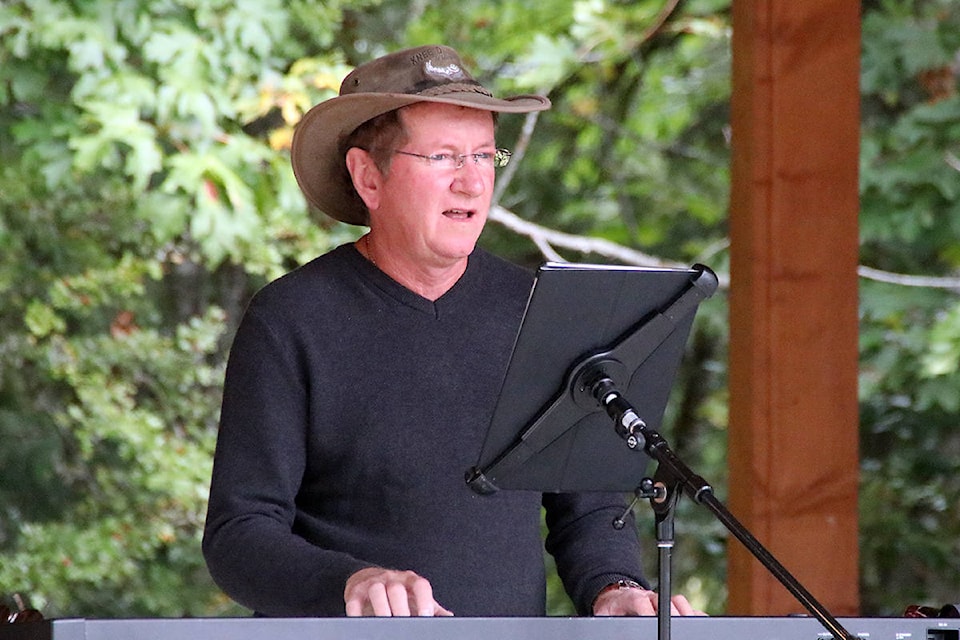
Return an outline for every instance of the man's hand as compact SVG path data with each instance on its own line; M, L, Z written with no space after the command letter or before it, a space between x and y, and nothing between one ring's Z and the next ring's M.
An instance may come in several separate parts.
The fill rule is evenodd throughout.
M657 614L658 606L658 596L656 592L640 588L612 588L601 592L594 603L593 610L595 616L651 616ZM671 599L671 615L690 616L705 616L705 613L694 609L684 595L674 595Z
M347 616L452 616L453 614L434 600L431 584L428 580L411 571L397 571L374 567L360 570L349 577L346 583L344 594Z

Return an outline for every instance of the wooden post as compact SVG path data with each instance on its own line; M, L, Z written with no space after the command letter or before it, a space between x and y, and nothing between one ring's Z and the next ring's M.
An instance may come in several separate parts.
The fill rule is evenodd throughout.
M858 317L857 313L860 3L847 0L733 0L733 47L730 344L729 508L826 608L837 616L858 614ZM781 615L806 612L780 584L732 537L728 549L728 615Z

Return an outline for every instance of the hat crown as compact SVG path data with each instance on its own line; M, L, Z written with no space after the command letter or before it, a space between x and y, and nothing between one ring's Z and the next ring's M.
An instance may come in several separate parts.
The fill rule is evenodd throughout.
M354 69L343 81L340 88L340 96L358 93L386 93L420 95L438 95L449 92L469 91L492 95L465 70L458 54L452 48L440 45L429 45L389 54Z

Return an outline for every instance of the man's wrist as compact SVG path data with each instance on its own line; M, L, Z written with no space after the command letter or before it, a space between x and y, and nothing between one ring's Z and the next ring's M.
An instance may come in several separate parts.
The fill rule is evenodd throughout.
M633 589L631 588L643 589L644 587L636 581L628 579L621 579L616 582L608 585L601 589L600 594L612 590Z
M613 583L608 584L599 591L593 602L595 605L602 595L608 592L616 590L639 589L646 589L642 585L635 581L630 579L620 579Z

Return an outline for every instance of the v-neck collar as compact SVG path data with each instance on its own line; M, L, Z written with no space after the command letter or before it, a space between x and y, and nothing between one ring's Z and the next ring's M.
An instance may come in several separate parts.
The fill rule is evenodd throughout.
M469 256L466 270L450 289L435 301L430 300L411 290L397 282L362 255L354 244L350 244L348 254L358 272L372 285L395 301L419 312L440 318L446 310L455 305L463 297L464 293L479 276L480 268L477 249Z

